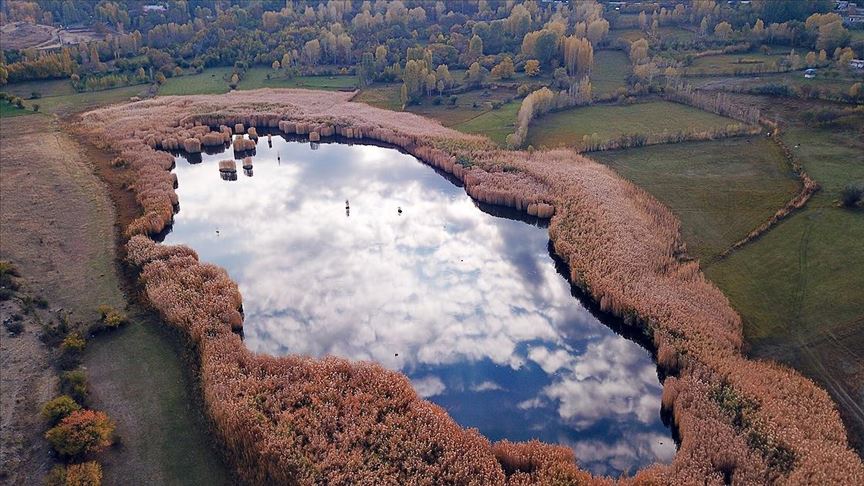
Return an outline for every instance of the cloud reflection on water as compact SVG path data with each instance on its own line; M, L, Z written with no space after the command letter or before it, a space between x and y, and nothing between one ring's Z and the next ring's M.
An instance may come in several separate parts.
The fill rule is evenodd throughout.
M409 156L390 149L358 145L321 144L317 150L276 137L271 148L259 141L254 176L222 181L214 163L229 154L205 155L203 163L192 165L178 159L179 194L182 208L165 242L190 244L204 260L224 266L238 283L244 300L246 344L255 351L274 354L335 355L378 362L408 374L419 394L444 405L462 425L476 426L494 440L497 426L524 435L513 439L536 437L570 444L595 470L622 471L665 457L665 450L630 442L637 437L660 437L672 443L659 419L659 383L649 353L600 324L570 293L569 285L557 272L548 254L546 231L518 221L493 217L479 210L463 191ZM513 416L494 413L507 408Z

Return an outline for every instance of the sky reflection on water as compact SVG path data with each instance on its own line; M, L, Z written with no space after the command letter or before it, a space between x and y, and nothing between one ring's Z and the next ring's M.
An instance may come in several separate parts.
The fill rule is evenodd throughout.
M274 137L272 149L265 138L259 140L252 173L238 172L236 180L222 180L216 162L233 157L232 151L202 157L203 162L193 164L177 157L180 208L166 243L184 243L197 250L202 260L223 266L239 285L245 306L245 343L254 351L275 354L337 355L353 359L374 360L408 375L419 394L445 407L460 425L475 427L491 439L527 440L533 438L572 446L581 464L596 473L617 474L657 461L669 462L676 448L659 415L661 389L650 353L603 325L571 295L570 285L557 271L548 251L548 236L545 228L485 213L456 185L410 156L391 149L367 145L311 144Z

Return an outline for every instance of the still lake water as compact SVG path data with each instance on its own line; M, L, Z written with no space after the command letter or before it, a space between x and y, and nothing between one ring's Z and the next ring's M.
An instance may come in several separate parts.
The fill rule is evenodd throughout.
M357 360L373 360L408 375L418 393L445 408L460 425L477 428L492 441L504 438L517 441L535 438L572 447L581 465L595 473L618 475L656 461L670 462L676 447L660 416L661 386L649 352L601 323L575 296L550 255L547 231L542 222L475 204L461 187L409 155L390 148L368 145L332 143L313 144L274 136L270 148L265 137L258 141L253 171L244 173L238 158L236 180L222 180L217 161L234 158L232 151L202 155L193 163L178 155L176 169L180 207L165 243L191 245L204 261L222 265L238 284L244 300L246 345L253 351L274 354L335 355Z

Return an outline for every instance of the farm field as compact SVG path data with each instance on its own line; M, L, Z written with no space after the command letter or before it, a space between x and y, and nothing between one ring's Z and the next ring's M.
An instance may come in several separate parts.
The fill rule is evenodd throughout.
M735 252L724 260L705 266L706 275L721 288L744 319L745 336L755 356L779 360L799 369L825 386L835 399L859 449L864 446L864 415L860 407L863 356L860 350L864 348L864 266L864 212L839 208L837 202L842 187L851 182L864 183L864 146L856 132L827 129L810 129L798 126L787 130L782 136L789 146L800 145L795 154L808 172L823 187L801 211L796 212L761 238Z
M771 70L776 69L776 64L784 57L775 55L773 56L764 54L757 52L746 52L739 54L722 54L714 56L705 56L694 59L692 63L683 70L685 74L692 75L713 75L732 74L737 71L746 72L757 71L761 69Z
M682 222L682 233L690 254L704 261L711 260L773 215L798 189L798 182L785 162L779 149L772 141L759 137L735 137L715 141L666 144L631 149L591 153L590 157L612 167L623 176L651 193L671 209Z
M159 88L158 95L212 94L226 93L229 89L228 84L224 78L232 72L231 68L224 67L208 68L201 73L189 74L182 76L168 78L164 84Z
M436 105L430 100L424 100L421 104L408 106L406 111L438 120L443 125L468 133L486 134L499 144L503 144L507 135L513 132L516 116L521 103L521 99L516 99L514 89L500 87L496 89L480 90L473 90L457 94L455 104L450 104L450 96L445 95L440 104ZM399 111L401 107L399 84L377 84L362 90L353 100L381 108ZM504 103L499 109L492 109L491 102Z
M626 88L626 82L631 70L631 65L628 57L623 51L617 50L602 50L594 52L594 66L590 78L593 94L595 97L609 94L621 88Z
M602 141L632 133L655 134L685 130L709 130L724 127L736 121L691 107L666 101L650 101L628 105L596 105L587 107L570 109L548 114L533 121L530 126L527 144L532 145L536 148L545 147L578 146L585 135L597 134Z
M275 71L271 68L261 66L257 66L249 69L238 85L238 89L245 90L264 88L300 88L330 90L351 89L355 88L357 79L355 75L345 75L299 76L291 78L284 77L282 71ZM271 79L267 79L267 74L271 74Z
M0 117L13 117L26 115L34 113L32 111L22 108L17 107L19 106L14 105L7 100L2 100L0 103Z
M488 111L476 117L461 123L451 126L460 131L474 134L485 135L501 146L505 144L505 138L515 130L515 123L517 114L521 105L521 100L516 100L503 105L501 108Z

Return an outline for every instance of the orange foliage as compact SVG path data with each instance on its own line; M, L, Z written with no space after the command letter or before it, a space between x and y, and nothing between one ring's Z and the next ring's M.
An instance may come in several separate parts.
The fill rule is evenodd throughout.
M99 412L91 410L77 410L62 419L59 424L46 432L45 436L55 450L62 455L71 456L76 456L89 453L97 452L111 445L115 425L104 412Z

